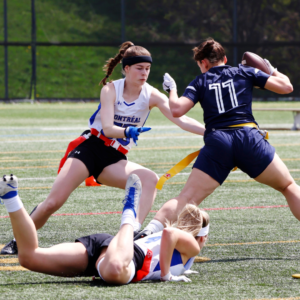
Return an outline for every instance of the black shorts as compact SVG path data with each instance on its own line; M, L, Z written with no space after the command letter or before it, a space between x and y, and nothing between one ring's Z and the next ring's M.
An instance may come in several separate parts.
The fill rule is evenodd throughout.
M72 151L69 153L68 157L72 158L76 158L83 162L87 168L89 172L89 176L93 176L96 180L105 167L118 162L121 160L127 160L127 157L122 153L118 151L114 148L109 146L105 146L103 141L92 134L90 137Z
M114 236L104 233L101 234L95 234L79 238L74 241L77 242L81 242L85 247L87 251L88 255L88 265L85 271L78 276L86 277L93 276L100 277L96 268L96 262L100 255L103 248L108 246ZM145 256L143 251L134 243L134 255L133 260L135 267L136 272L139 270L142 268Z

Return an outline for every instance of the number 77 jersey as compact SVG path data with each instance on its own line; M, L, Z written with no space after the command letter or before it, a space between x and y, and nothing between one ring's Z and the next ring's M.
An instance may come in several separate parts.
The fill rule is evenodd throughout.
M200 102L204 112L204 120L206 127L206 135L214 128L216 129L238 124L255 122L252 112L252 93L253 87L265 88L264 87L270 75L251 67L240 65L237 67L233 67L226 65L222 65L213 67L206 72L196 77L187 87L182 96L188 98L195 103Z

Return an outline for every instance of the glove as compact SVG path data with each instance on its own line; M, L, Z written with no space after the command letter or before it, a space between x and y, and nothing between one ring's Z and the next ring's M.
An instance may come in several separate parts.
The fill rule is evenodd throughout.
M200 272L189 270L187 270L182 274L185 275L197 274Z
M149 230L145 229L137 232L134 232L134 241L135 241L142 238L146 237L152 234L153 234L153 232Z
M177 88L175 80L167 73L165 73L163 77L164 81L163 82L163 87L164 91L169 92L172 90Z
M135 144L137 145L136 141L138 140L138 137L140 133L145 132L151 130L151 128L149 127L134 127L130 126L126 128L124 133L127 138L132 138Z
M169 271L169 273L162 277L161 276L161 281L167 282L168 281L178 282L180 281L187 282L191 282L191 280L185 276L184 275L178 276L176 276L172 275Z
M275 72L273 71L277 71L277 68L274 68L271 64L267 59L264 59L265 63L266 62L270 69L271 72L270 76L271 75Z

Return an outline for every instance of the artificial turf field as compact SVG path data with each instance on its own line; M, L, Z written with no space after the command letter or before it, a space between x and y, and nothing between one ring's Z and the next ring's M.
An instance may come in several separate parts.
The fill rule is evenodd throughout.
M300 272L300 224L290 212L282 195L268 187L255 182L239 170L230 174L227 181L199 206L207 210L211 218L211 228L207 245L201 252L199 256L208 257L210 261L194 264L193 269L200 273L190 276L192 283L175 283L145 282L123 286L109 286L98 280L93 281L89 278L60 278L21 270L14 257L0 255L0 299L7 299L262 299L300 299L300 279L293 279L291 275ZM54 181L60 159L63 155L68 143L87 128L87 121L97 107L98 103L71 103L67 104L0 104L0 166L1 174L9 174L13 173L19 177L19 193L28 211L46 198ZM104 186L98 187L86 187L82 184L70 197L63 207L46 224L38 233L40 246L47 247L57 243L74 241L77 237L99 232L116 233L119 227L120 214L94 214L106 212L121 212L124 191ZM153 110L146 124L153 129L149 132L142 134L136 147L128 154L129 159L153 170L160 175L188 154L200 148L203 144L203 138L183 131L164 118L158 110ZM285 131L271 130L269 142L276 147L276 151L286 164L295 180L300 184L300 131ZM165 201L179 193L187 179L191 168L191 164L179 175L168 181L157 195L153 210L158 210ZM292 127L293 119L291 112L255 112L256 121L263 127ZM4 244L12 238L11 225L5 207L0 206L0 244ZM254 107L300 107L300 103L254 103ZM202 110L196 106L189 114L202 122ZM155 213L150 213L144 225L149 222Z

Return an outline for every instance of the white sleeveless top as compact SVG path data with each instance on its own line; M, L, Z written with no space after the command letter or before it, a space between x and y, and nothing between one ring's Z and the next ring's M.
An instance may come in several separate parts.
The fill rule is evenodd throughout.
M146 257L148 249L152 251L153 254L150 266L150 270L148 274L141 280L159 280L161 276L160 261L160 250L162 231L151 235L144 238L138 240L133 243L137 244L141 248ZM175 249L172 256L171 262L170 271L172 275L177 276L182 275L185 271L190 269L194 261L195 257L189 259L184 266L182 262L181 254Z
M149 106L149 102L153 87L145 82L142 87L139 97L134 101L130 103L126 102L123 97L125 78L124 79L120 79L113 82L116 92L116 99L114 105L114 124L117 126L127 128L125 127L132 126L136 127L144 125L149 115L150 111ZM101 101L96 111L91 117L89 121L89 127L95 129L103 134L100 113L101 105ZM116 141L114 144L114 149L121 145L129 151L134 143L132 139L126 138L120 139L122 138L110 138Z

